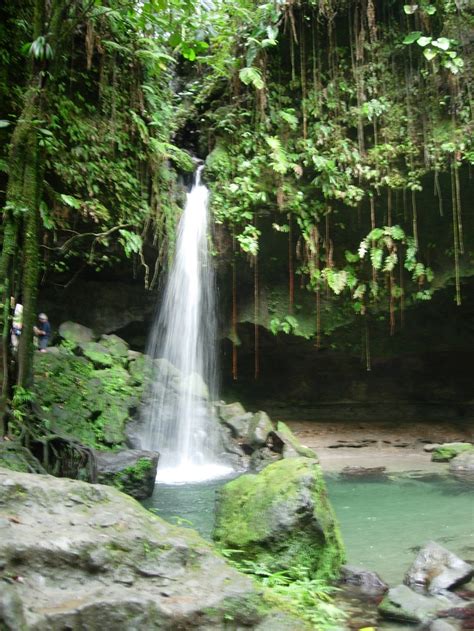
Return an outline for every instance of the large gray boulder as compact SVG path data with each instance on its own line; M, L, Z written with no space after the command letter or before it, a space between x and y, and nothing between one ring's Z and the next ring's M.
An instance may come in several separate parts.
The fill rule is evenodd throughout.
M247 412L239 402L227 404L220 402L215 405L220 425L224 448L227 452L240 458L240 468L249 468L253 471L260 471L270 464L282 459L295 458L302 456L316 460L318 455L311 449L303 446L287 425L281 422L273 422L263 410L255 413Z
M155 483L159 454L155 452L139 450L124 450L117 452L95 452L95 456L97 468L97 483L113 486L139 500L148 498L153 494Z
M400 585L390 589L378 607L380 614L384 617L402 622L415 623L427 623L434 619L439 611L448 609L452 604L451 600L443 596L426 596L416 592L405 585Z
M248 441L251 447L256 448L266 447L269 435L274 429L273 424L268 415L264 411L260 411L252 416L248 430Z
M463 453L462 453L452 459L449 464L449 471L459 480L472 483L474 480L474 451L468 451Z
M276 430L269 435L273 450L281 453L283 458L290 458L303 456L308 458L317 459L317 455L312 449L301 444L300 442L286 424L278 421Z
M455 586L469 581L474 572L474 568L451 552L433 541L428 541L417 555L413 564L405 575L404 583L412 588L424 590L432 594L440 593Z
M246 412L242 405L238 402L227 404L218 404L216 407L219 419L224 425L230 429L234 438L239 441L243 441L247 436L253 416L250 412Z
M255 629L264 619L261 594L249 579L233 569L194 531L170 525L143 508L132 499L109 487L0 469L0 564L4 581L0 590L0 628L10 630L60 631L66 629L96 631L111 629L134 631L138 629L169 631L180 629L225 629L231 620L232 629ZM271 627L276 631L289 627L276 623ZM294 628L306 628L294 620Z
M363 593L370 595L379 595L384 593L389 589L387 584L382 580L378 574L361 567L346 564L341 567L340 583L355 586Z
M430 628L429 626L429 631L457 631L459 630L459 626L455 626L452 624L444 620L440 619L438 619L431 623Z

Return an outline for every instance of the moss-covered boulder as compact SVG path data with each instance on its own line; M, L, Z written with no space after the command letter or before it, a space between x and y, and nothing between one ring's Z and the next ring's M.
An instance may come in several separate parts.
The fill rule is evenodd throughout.
M96 342L91 341L81 344L81 348L83 353L86 358L92 362L95 366L100 368L105 367L111 367L114 363L114 359L106 347Z
M33 456L31 452L18 442L14 441L8 441L0 439L0 467L16 471L31 473L43 473L45 472L39 461Z
M128 360L128 356L129 346L127 342L121 338L114 334L107 335L105 334L101 336L100 341L101 345L105 347L108 351L114 358L123 360L124 361Z
M139 450L124 450L119 452L96 452L97 482L113 486L137 499L141 500L151 496L154 489L159 453Z
M63 323L59 327L59 334L62 339L65 340L75 347L85 343L92 342L94 339L94 332L89 328L75 322L68 321Z
M448 462L460 454L464 452L474 452L474 447L471 443L457 442L451 443L445 443L440 445L433 450L431 460L437 462Z
M125 445L126 440L125 431L126 425L137 409L146 381L145 369L146 361L138 356L128 363L133 369L133 375L127 368L122 353L113 355L101 344L88 341L79 343L77 351L81 356L76 355L68 345L55 348L56 352L36 353L34 360L34 383L35 399L45 423L52 432L74 438L84 445L97 449L114 449Z
M266 467L261 473L244 475L226 484L219 493L214 538L220 547L239 551L237 558L245 558L266 565L272 572L293 566L301 565L309 568L314 576L326 578L335 576L344 560L344 550L335 516L329 500L320 467L315 460L302 457L281 460Z

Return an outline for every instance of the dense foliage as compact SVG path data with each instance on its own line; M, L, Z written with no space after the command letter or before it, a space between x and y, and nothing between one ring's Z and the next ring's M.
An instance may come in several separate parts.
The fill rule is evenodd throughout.
M276 242L279 258L287 257L286 299L279 294L270 329L314 336L319 347L322 335L334 327L334 313L327 305L339 305L338 318L379 317L386 309L393 334L397 315L412 301L429 299L433 290L454 279L456 303L461 304L461 278L469 272L472 254L465 237L472 226L461 201L466 174L464 166L473 162L471 101L473 12L464 0L424 0L418 4L369 0L293 0L273 2L193 2L189 0L56 0L29 0L23 4L7 1L1 6L0 59L1 200L4 210L3 245L0 269L3 285L3 366L9 365L10 296L23 299L25 331L33 328L38 283L50 277L68 286L81 274L129 259L148 287L155 287L160 269L170 255L181 195L176 172L193 170L193 161L183 146L207 158L207 177L212 189L215 220L227 227L233 270L232 340L236 341L238 275L250 261L254 287L255 346L258 350L258 324L264 324L260 311L260 288ZM27 385L32 352L29 334L21 338L16 375L4 370L3 407L12 384ZM313 326L302 326L297 316L305 295L314 297ZM446 271L446 260L453 259L452 273Z
M172 142L179 119L172 86L175 62L173 51L189 57L198 46L182 27L172 42L169 31L194 16L194 4L188 1L152 2L57 1L52 3L37 0L25 3L5 2L1 9L0 53L2 72L0 92L2 148L0 156L3 179L4 232L1 263L3 315L3 409L12 383L24 387L31 377L31 331L35 317L38 282L50 273L62 272L62 283L69 284L85 269L99 270L128 256L142 265L146 286L156 283L159 268L167 253L167 239L173 235L179 209L175 165L186 172L194 169L191 157ZM21 335L16 374L9 375L10 296L23 301L25 335ZM147 242L153 246L148 253L143 250Z
M234 62L226 67L231 79L211 73L208 99L199 107L212 150L207 160L216 220L229 226L234 239L234 266L241 268L238 251L248 254L254 267L256 324L265 324L257 303L265 274L257 272L274 254L268 235L270 224L279 236L288 235L287 306L279 305L271 322L271 330L315 335L318 347L323 333L333 330L335 317L350 318L349 312L378 318L386 310L391 334L395 332L397 312L402 320L404 308L415 300L428 300L434 290L453 280L456 304L461 304L461 277L472 269L472 245L465 239L472 227L472 218L462 207L462 188L468 186L466 166L474 162L471 90L473 71L471 33L474 15L466 3L446 1L414 3L365 1L334 1L262 3L242 29L237 28L241 15L235 16ZM316 295L314 327L300 326L296 312L305 301L297 285ZM333 294L339 297L335 316ZM237 338L234 320L232 338Z

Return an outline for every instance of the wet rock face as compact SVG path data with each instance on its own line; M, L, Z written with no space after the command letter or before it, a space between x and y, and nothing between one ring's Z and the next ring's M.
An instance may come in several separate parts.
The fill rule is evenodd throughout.
M381 579L377 573L358 567L350 565L342 565L340 583L356 586L362 593L373 596L385 593L388 589L388 585Z
M217 415L221 425L222 441L225 451L237 457L237 464L242 469L249 469L259 471L275 461L288 458L295 458L303 456L317 461L317 455L313 450L302 445L287 425L281 422L273 422L265 412L259 411L254 414L247 412L239 402L229 403L219 403L216 407Z
M113 486L137 499L142 500L148 498L153 494L159 455L155 452L136 450L123 450L119 452L95 452L97 471L97 483Z
M86 629L90 631L151 629L172 630L224 628L230 619L235 629L256 628L266 617L261 613L262 599L250 580L229 567L195 532L170 525L147 511L132 499L109 487L0 469L0 574L3 579L0 591L0 627L9 630L34 629L38 631L57 631L65 629ZM275 624L272 629L289 628Z
M449 608L453 604L450 600L444 596L428 597L415 592L405 585L399 585L398 587L391 588L379 606L379 612L384 617L402 622L415 623L426 623L436 618L438 613Z
M404 583L412 588L426 591L431 594L435 594L440 593L455 586L469 581L474 573L474 568L452 553L435 542L430 541L422 548L411 567L405 576Z
M474 483L474 450L459 454L450 461L449 467L449 471L458 479L465 482Z
M343 560L344 551L335 517L328 499L324 482L320 468L316 461L303 457L279 460L268 466L258 474L244 475L226 484L219 493L217 503L216 526L214 536L219 545L226 549L239 550L238 559L248 559L267 566L272 572L304 564L314 575L324 578L336 575Z

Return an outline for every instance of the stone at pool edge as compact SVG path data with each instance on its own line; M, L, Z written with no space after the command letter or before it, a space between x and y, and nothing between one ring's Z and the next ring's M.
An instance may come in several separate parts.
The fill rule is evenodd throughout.
M474 450L462 453L452 459L449 464L449 470L451 474L459 480L465 482L474 483Z
M339 583L357 587L363 594L374 596L383 594L388 591L389 587L380 577L377 573L364 568L348 564L344 564L341 568Z
M282 456L284 458L305 457L319 461L316 452L310 448L302 445L298 439L284 422L279 421L276 426L276 430L269 435L274 444L274 448L276 448L275 443L279 443L279 448L275 450L281 450Z
M429 541L423 547L417 555L412 565L404 577L404 584L415 590L423 590L431 594L436 594L444 592L443 591L467 582L471 579L474 574L474 567L467 563L445 548L433 541Z
M246 474L224 485L218 492L214 538L220 547L239 551L237 559L247 559L266 565L270 571L279 571L294 566L305 566L310 568L313 575L323 578L336 576L344 558L344 549L337 522L331 505L328 499L325 484L320 467L315 460L302 457L281 460L269 465L258 474Z
M439 619L432 622L429 628L429 631L458 631L459 627L451 625L450 623L444 620L440 619Z
M474 455L474 447L471 443L465 442L453 442L449 443L444 443L436 446L432 451L431 461L436 462L448 462L460 454L466 452L472 452Z
M112 486L138 500L146 499L153 494L159 457L157 452L141 450L124 450L117 452L95 451L97 470L97 483Z
M382 601L379 605L378 610L382 617L389 619L416 624L421 623L427 623L433 620L440 611L449 609L452 605L452 601L443 596L425 596L414 591L405 585L399 585L390 589Z
M134 500L108 487L44 475L33 475L0 469L0 512L7 516L0 521L0 556L5 575L23 579L5 583L0 590L0 619L10 631L86 628L90 631L146 629L172 630L179 627L204 631L227 628L230 620L235 627L276 631L303 630L307 628L304 622L279 612L252 581L229 566L196 532L169 524L145 509Z

